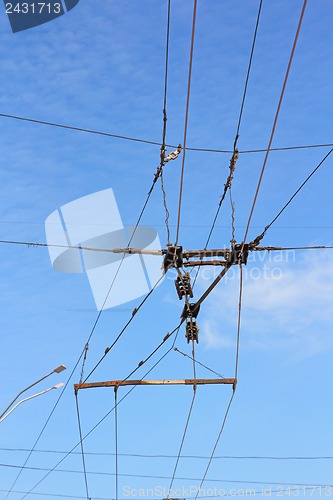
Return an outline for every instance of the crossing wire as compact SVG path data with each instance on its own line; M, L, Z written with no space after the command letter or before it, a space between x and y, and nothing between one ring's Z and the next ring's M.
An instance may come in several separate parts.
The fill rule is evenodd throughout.
M193 5L192 29L191 36L191 41L189 63L188 76L187 91L185 113L184 135L183 138L183 150L181 171L180 180L179 196L178 207L177 226L176 233L175 246L177 246L179 237L180 224L181 220L181 210L183 190L184 173L185 165L186 152L187 136L188 122L189 112L190 96L191 86L192 70L193 58L195 35L196 20L197 6L197 0L194 0Z
M292 483L288 481L280 481L278 482L268 481L235 480L221 477L219 478L209 478L205 480L208 482L224 483L247 484L278 485L299 486L308 486L311 488L332 488L333 485L329 484L307 483L302 482ZM123 477L145 478L150 479L170 479L170 476L134 474L118 474ZM74 474L82 474L82 471L76 470L59 469L55 472ZM88 472L89 475L110 476L114 476L114 474L107 472L94 471L92 472ZM201 479L197 477L177 477L176 480L197 481ZM28 467L29 470L40 471L49 471L50 469L43 467ZM19 467L18 465L10 464L0 464L0 467L15 468ZM34 493L32 494L38 495L38 493Z
M169 55L170 28L171 8L171 0L168 0L167 9L167 27L166 40L165 63L164 93L163 102L163 126L162 141L160 157L160 172L161 188L163 197L163 201L166 215L165 219L165 223L167 232L167 241L170 245L170 241L169 216L169 211L167 206L166 197L166 193L164 185L163 172L163 168L165 165L166 140L167 126L167 97L168 77Z
M273 140L278 119L287 84L292 63L299 36L307 3L307 0L304 0L303 6L301 12L292 48L287 68L285 75L283 84L278 103L277 109L275 115L273 125L270 136L268 145L264 159L256 190L247 224L243 240L243 248L245 243L248 233L251 221L256 203L261 185L262 180L266 166L270 151Z
M289 205L292 201L306 184L317 171L323 164L333 151L333 147L312 171L303 182L300 186L289 199L278 213L273 219L267 226L265 226L264 230L260 235L256 237L253 243L256 245L258 245L265 235L267 231L274 223L280 216ZM307 247L302 247L305 248ZM330 247L325 247L328 248Z
M118 500L118 405L117 396L118 388L116 385L114 388L114 393L115 401L114 406L115 428L115 491L116 497L115 495L115 500Z
M193 388L194 392L193 393L191 402L187 417L186 422L181 441L173 472L169 487L168 499L170 497L170 493L172 489L173 484L178 467L179 462L189 425L197 393L197 388L195 381L194 383ZM196 380L196 373L195 356L195 352L194 341L192 338L192 353L194 381Z
M171 332L167 334L154 350L143 360L139 363L137 367L131 371L131 373L122 381L126 381L128 379L152 357L177 330L179 331L179 328L182 323L182 320L179 325ZM23 500L28 495L37 487L74 451L80 444L79 442L68 452L67 452L65 456L36 483L20 500ZM89 432L82 437L82 442L97 429L106 418L114 411L114 406L111 410L106 413ZM142 380L170 353L174 346L171 346L153 366L145 373L141 379ZM137 386L133 386L118 402L118 405L134 390ZM10 492L12 491L13 486L12 485ZM20 473L21 473L23 469L22 467ZM25 467L27 460L24 465Z
M177 348L174 348L174 351L188 358L194 362L195 363L201 366L211 372L218 376L218 377L223 379L224 377L217 372L213 370L204 364L195 359L187 354L181 351Z
M262 0L260 0L254 33L250 56L248 66L245 83L242 100L240 110L236 133L233 151L237 150L236 149L239 136L240 129L243 113L244 106L247 92L248 85L252 64L257 35L261 15L262 5Z
M81 379L84 372L84 367L87 351L89 348L89 344L94 333L103 311L103 307L98 313L87 340L83 349L67 381L63 389L58 398L34 444L33 449L35 448L44 432L53 414L77 367L80 361L84 356L81 371ZM140 222L154 188L159 176L159 169L157 169L153 182L146 199L135 226L127 247L128 249L136 230ZM125 256L123 253L123 256L108 292L103 305L104 306L111 290L114 282L119 271ZM132 316L116 339L111 348L117 342L133 319L134 315L132 313ZM22 472L23 468L18 474L12 484L9 492L6 497L7 498L17 482ZM138 309L142 307L148 297L155 289L158 282L142 301ZM30 452L24 463L25 466L30 458L32 452Z
M77 415L78 425L79 431L81 454L83 468L84 480L85 484L86 496L87 500L90 500L88 484L87 473L85 459L83 443L82 434L81 422L80 415L78 399L78 393L76 392L75 396Z
M272 143L279 114L289 74L301 27L307 2L307 0L304 0L302 9L288 64L279 100L278 105L273 124L268 146L263 164L256 191L245 232L242 248L244 248L245 243L254 209L258 195L262 179L267 162L270 149ZM225 426L235 394L237 381L239 357L240 327L242 302L242 290L243 292L241 262L239 262L240 270L240 285L239 294L238 317L235 368L235 377L236 381L233 387L233 391L228 404L222 423L219 433L216 440L209 460L202 479L200 485L196 498L198 497L201 488L205 480L214 455L223 433Z
M72 126L57 123L8 114L0 113L0 117L19 120L27 122L65 129L103 136L124 140L132 141L161 147L159 142L125 136L99 131ZM285 147L280 147L270 148L270 151L286 151L302 149L323 148L332 147L333 143L320 143L322 144L304 145L300 145ZM225 154L232 154L234 150L227 150L196 147L186 147L186 151L192 151ZM268 149L260 149L239 150L239 154L249 154L266 152ZM177 149L177 145L166 144L166 147Z
M237 145L242 119L249 81L251 71L254 52L256 43L259 24L261 16L262 4L262 0L260 0L256 20L248 65L242 98L236 131L235 135L232 155L229 167L229 174L225 183L223 192L221 197L206 241L205 250L208 246L218 218L222 205L228 191L229 189L232 215L232 240L234 240L234 206L231 195L231 189L233 177L239 153L237 149ZM199 265L194 279L193 286L194 287L200 271L200 267Z
M235 382L233 386L233 390L225 413L219 433L216 440L210 457L203 476L201 480L199 489L195 498L197 499L200 491L205 480L210 467L218 445L222 436L225 426L230 410L236 392L238 372L239 358L239 352L241 325L242 294L243 292L242 264L239 261L240 276L239 295L238 312L237 335L236 343L235 366L235 375L234 373Z
M333 456L260 456L256 455L248 456L223 455L221 456L214 456L213 459L218 460L232 459L239 460L267 460L286 461L299 460L303 461L312 460L316 461L319 460L333 460ZM177 458L177 455L152 454L126 453L118 453L118 456L138 458ZM35 453L60 454L64 455L68 453L68 451L35 449L33 452ZM23 448L6 448L0 447L0 451L25 452L32 451L31 449ZM106 452L89 452L85 451L85 455L98 456L114 456L114 453ZM210 457L195 455L182 455L182 458L189 459L207 459ZM72 455L81 455L81 452L71 452ZM224 378L216 372L213 372L221 378ZM5 466L5 464L0 464L0 466Z
M151 290L146 294L144 298L140 303L134 310L131 317L129 319L110 346L107 347L103 355L91 370L84 380L85 383L91 376L109 353L113 348L122 336L134 318L137 313L142 307L150 296L154 291L164 277L163 273Z
M290 488L290 486L273 490L269 490L269 495L276 492L280 496L284 493L289 496L295 491L295 496L299 496L300 490L303 492L307 491L311 492L309 496L313 496L314 491L319 490L320 496L323 488L327 489L326 496L330 496L331 494L332 485L321 485L303 486L295 485L295 487ZM86 498L81 496L68 494L59 494L43 492L44 493L32 493L36 496L41 496L63 498L82 500ZM231 493L224 494L225 497L244 497L244 489L239 491L234 491ZM259 490L250 490L251 496L263 496L263 489ZM207 495L208 496L200 495L199 494L198 499L217 498L221 498L221 496ZM115 500L111 497L98 497L94 496L91 500ZM12 493L23 494L28 492L16 490ZM193 500L193 496L189 497L183 497L182 500ZM8 493L8 490L0 489L0 492ZM238 482L242 484L246 484L249 482L243 481ZM160 500L160 496L159 498L151 498L151 500ZM119 500L127 500L127 498L125 497ZM280 485L289 483L277 483ZM259 482L254 483L259 485Z
M166 41L165 71L164 88L164 104L163 113L164 117L163 124L163 133L161 151L161 161L160 165L157 169L152 185L148 193L147 197L127 246L129 248L147 205L156 183L163 173L164 160L165 154L166 124L167 118L166 111L167 93L168 71L169 48L170 28L170 0L168 0L167 30ZM112 289L116 279L119 273L125 258L125 253L124 253L118 267L108 292L106 296L101 310L98 315L95 323L93 327L93 331L95 329ZM163 177L161 181L165 207L167 215L166 219L166 223L168 235L168 241L169 241L168 212L166 205L166 197L163 184ZM128 324L133 320L133 315L125 327L126 330ZM125 330L123 330L116 340L118 340ZM115 343L108 349L108 353L112 348ZM81 370L83 374L84 365ZM152 291L156 288L156 284ZM80 381L82 381L82 377Z

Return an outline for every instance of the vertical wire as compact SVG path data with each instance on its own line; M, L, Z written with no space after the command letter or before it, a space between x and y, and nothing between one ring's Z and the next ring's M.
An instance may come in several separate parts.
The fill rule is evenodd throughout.
M297 28L286 72L276 111L269 141L261 171L252 205L245 232L243 240L243 246L244 246L248 233L254 210L260 189L263 176L266 166L268 158L271 148L279 115L288 79L293 59L299 36L300 31L302 24L306 6L307 4L307 0L304 1Z
M218 445L224 430L231 406L235 395L237 382L239 359L240 331L241 327L241 316L242 302L243 282L242 265L239 261L240 275L239 300L238 307L238 317L237 334L236 345L235 368L235 372L234 379L235 377L235 382L233 386L233 391L228 404L222 423L219 433L214 445L213 450L210 457L202 479L197 493L195 499L197 499L200 491L205 480Z
M117 396L118 388L116 385L114 389L115 398L114 411L115 411L114 416L115 414L115 500L118 500L118 405Z
M78 395L77 391L75 395L76 405L77 415L79 432L80 442L82 461L83 469L85 485L86 495L87 500L90 500L88 485L87 475L86 468L84 452L83 441L82 430L81 425L79 408L78 401Z
M181 218L181 210L183 189L184 171L185 165L186 149L187 137L188 119L189 111L190 95L191 85L192 69L194 46L195 34L196 18L197 4L197 0L194 0L193 12L192 27L191 42L190 55L188 77L187 96L186 100L185 123L184 128L183 149L182 164L180 182L180 186L178 208L178 215L177 222L176 237L175 246L177 246L179 237L180 224Z
M167 94L168 76L169 54L170 25L171 11L171 0L168 0L167 19L166 47L165 58L165 69L164 88L163 111L163 126L162 141L160 157L160 163L159 174L161 181L161 186L163 197L163 202L165 210L166 215L165 219L165 223L167 231L167 244L170 245L169 212L167 206L163 175L163 168L165 164L166 141L167 123Z
M234 377L237 382L238 371L239 357L239 355L240 335L241 325L241 317L242 305L243 283L243 274L242 265L243 264L239 263L240 277L239 295L238 310L237 332L236 350L235 371L235 375Z

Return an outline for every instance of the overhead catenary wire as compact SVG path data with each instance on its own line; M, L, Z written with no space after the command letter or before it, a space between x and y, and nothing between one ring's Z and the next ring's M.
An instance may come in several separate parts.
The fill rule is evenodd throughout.
M140 310L147 300L151 295L164 277L163 273L153 287L145 296L140 303L134 310L131 316L110 346L107 347L103 355L90 371L88 375L85 377L84 382L86 382L95 371L109 353L117 343L133 320L138 311Z
M235 373L234 377L237 382L238 375L239 355L240 338L241 328L241 318L242 306L243 284L243 270L242 265L243 264L239 263L239 294L238 307L237 328L236 353L235 356Z
M313 482L313 483L305 482L307 483L301 482L279 481L259 481L235 479L224 478L218 477L220 478L207 478L206 481L208 482L225 483L246 484L278 485L300 486L316 488L322 488L329 487L333 488L333 485ZM145 478L150 479L170 479L172 476L141 474L128 474L122 473L118 475L124 477ZM115 477L115 474L110 472L96 471L89 471L86 473L90 475L107 476ZM59 469L54 472L73 474L78 474L82 475L83 471L79 470L65 469ZM41 471L48 471L52 470L45 467L35 467L31 466L26 468L30 470ZM177 480L186 480L197 481L201 479L198 477L176 477ZM20 466L13 464L0 464L0 467L16 468Z
M73 246L65 245L55 245L43 243L22 241L0 240L0 243L7 244L21 245L31 247L51 247L55 246L64 248L69 249L74 249L101 252L125 253L127 249L129 254L136 253L138 254L145 253L152 255L163 255L163 251L157 250L149 250L147 251L139 249L133 249L129 248L121 249L107 249L86 247L71 245ZM293 247L284 247L274 245L276 246L263 246L250 248L249 251L261 251L268 250L266 251L283 250L293 250L316 249L332 249L333 246L327 245L313 245ZM317 227L311 226L306 226L301 229L313 229ZM325 227L325 229L333 229L333 227ZM295 229L295 226L291 226L292 229Z
M181 351L177 348L174 348L174 351L177 352L185 357L189 358L193 362L201 366L207 370L213 373L222 379L226 377L224 377L217 372L213 370L207 366L196 359Z
M132 370L124 380L126 380L130 377L148 361L164 344L178 329L179 332L179 324L172 332L168 333L153 351L143 360L138 364L136 368ZM62 459L58 461L56 465L51 469L19 500L23 500L27 496L36 488L70 455L80 444L79 441ZM114 410L114 406L96 424L82 437L82 442L95 431L109 416ZM141 380L149 374L173 349L172 345L161 357L143 376ZM134 386L118 401L118 405L138 386ZM22 468L20 473L22 472ZM12 491L12 487L10 492Z
M169 218L170 214L167 205L165 186L164 185L163 170L166 160L165 154L166 152L166 144L167 122L167 96L168 78L169 56L170 29L171 11L171 0L168 0L167 7L167 21L166 40L165 63L164 89L163 104L163 125L162 140L160 156L160 175L161 187L165 212L165 222L167 233L167 243L170 244L170 239Z
M239 153L237 146L243 114L249 81L252 65L253 58L256 42L262 7L262 0L260 0L256 20L252 43L245 81L241 103L238 119L233 148L232 155L229 166L229 172L214 218L204 247L207 248L211 239L222 205L228 191L229 189L230 197L232 224L232 241L234 241L234 226L235 222L234 217L234 205L231 194L231 188L234 174ZM194 279L193 286L195 285L200 271L200 267L199 265Z
M242 297L243 288L242 269L242 265L239 261L240 276L239 285L239 297L238 310L237 333L236 343L235 362L235 372L234 377L235 381L230 399L225 413L223 418L221 427L216 440L214 444L213 449L208 461L207 465L200 483L200 486L196 497L197 499L203 484L205 481L218 445L220 441L225 428L226 422L227 421L231 406L233 402L236 391L238 374L239 356L240 335L241 321Z
M307 183L311 178L323 164L331 154L333 152L333 148L332 148L312 171L285 204L278 213L272 220L269 224L265 226L264 230L260 235L255 238L254 243L256 245L258 245L265 235L268 230L275 222L281 215L284 211L290 204L292 201ZM303 247L304 250L307 247Z
M276 127L278 121L279 115L285 92L296 48L302 24L307 3L307 0L304 0L295 35L284 79L278 103L270 136L262 167L256 189L248 220L247 223L245 233L243 239L243 246L245 244L250 226L254 210L257 200L262 181L270 151L275 133Z
M193 386L194 390L187 417L178 453L170 482L169 489L169 493L172 489L172 488L180 459L188 429L193 409L197 394L197 388L195 383ZM196 379L195 353L194 341L192 338L192 350L193 370L194 374L193 377L195 381ZM171 496L168 494L168 498Z
M89 495L88 480L86 466L84 450L82 435L81 421L80 416L79 406L78 399L78 393L76 393L75 396L76 406L78 425L80 442L83 471L86 494L86 496L87 500L91 499Z
M183 138L183 150L181 171L180 178L179 195L178 206L177 225L175 241L175 247L177 246L179 238L180 225L181 219L181 212L183 189L184 175L186 154L187 136L188 125L189 111L190 100L191 84L192 74L193 56L194 50L195 32L196 22L197 4L197 0L193 0L193 13L192 20L191 41L190 50L189 65L188 74L187 91L185 111L184 135Z
M127 246L128 250L134 237L145 210L147 206L157 180L159 178L161 170L160 167L158 167L152 184L140 213L130 237ZM93 325L89 338L91 338L96 328L102 314L104 307L113 288L113 286L118 276L126 255L124 252L120 261L115 274L108 290L101 308L97 315L96 319ZM127 323L124 328L118 336L116 340L108 350L108 352L112 349L116 342L117 342L133 319L133 314ZM161 278L147 295L141 303L137 310L139 310L145 302L146 300L156 288L162 278ZM83 376L84 368L86 357L83 359L83 363L81 372L81 376ZM89 341L85 344L89 347Z
M245 82L244 88L241 105L239 115L236 132L233 151L237 150L236 149L239 136L240 129L243 113L248 86L252 63L256 42L258 29L261 15L262 5L262 0L259 1L259 6L256 21L252 44Z
M32 123L65 129L75 131L104 136L112 138L147 144L155 146L161 146L160 142L137 138L100 131L67 125L25 117L8 114L0 113L0 117L19 120ZM300 145L270 148L270 152L277 151L288 151L302 149L325 148L333 146L333 143L319 143L321 144L304 145ZM226 154L232 154L233 150L213 148L195 147L186 147L186 151L191 151ZM268 149L260 148L255 149L239 150L239 154L263 153ZM166 146L176 150L177 146L178 145L166 144Z
M86 351L86 347L87 343L86 344L75 364L63 388L46 420L34 443L32 448L29 452L24 462L14 480L10 487L10 488L6 496L6 499L12 491L16 484L24 468L28 462L37 445L45 431L51 419L63 396L64 392L68 386L78 366L81 359L84 355ZM89 343L89 337L88 340Z
M309 494L312 496L315 489L319 489L319 494L322 494L321 489L326 488L332 488L333 486L329 485L325 485L303 486L301 488L297 485L294 487L281 488L274 490L269 490L269 494L277 493L280 497L284 493L289 496L295 491L295 495L300 493L300 489L304 494L306 490L312 493ZM45 492L41 493L32 493L37 496L42 496L74 499L81 500L87 498L78 495L64 494L59 494ZM222 496L229 497L240 497L244 496L244 492L242 489L240 492L232 491L232 493L227 493ZM221 498L220 494L216 496L212 495L200 495L196 498L200 499L215 498ZM250 491L251 496L262 496L264 491L260 490L256 490ZM116 500L112 497L104 497L94 496L92 500ZM12 493L23 494L28 492L16 490ZM191 497L183 497L182 500L193 500L193 496ZM5 493L9 490L0 489L0 491ZM152 498L151 496L151 500L160 500L160 498ZM127 496L123 498L118 500L127 500ZM327 491L327 496L331 495Z
M118 482L119 478L118 469L118 402L117 398L118 388L116 385L114 388L114 410L115 432L115 500L118 500L119 495L118 494Z
M333 460L333 456L276 456L245 455L215 455L212 460L261 460L284 461L306 461ZM174 459L178 455L160 454L127 453L118 453L118 456L133 458L159 458L163 459L167 458ZM36 454L40 453L43 454L60 454L64 455L68 453L68 450L35 449L32 451ZM13 452L28 452L33 450L26 448L8 448L0 447L0 451ZM115 456L115 453L109 452L89 452L85 451L85 455L98 456ZM194 459L205 460L209 458L207 455L182 455L182 459ZM81 452L72 451L70 455L81 455ZM6 466L3 463L1 466Z
M47 426L56 408L74 373L83 356L83 361L81 371L81 381L83 376L85 363L87 356L87 352L89 348L89 344L102 314L103 308L110 293L114 282L116 278L125 256L124 253L122 259L119 265L115 276L109 289L101 309L98 313L94 323L90 331L88 338L80 355L59 397L56 402L35 442L34 446L37 445ZM157 169L152 185L149 191L144 204L137 221L127 246L129 246L134 236L136 230L140 222L154 188L159 176L159 169ZM11 489L14 487L21 474L22 471L20 471L12 484ZM157 285L155 286L144 299L139 306L141 307L148 297L155 289ZM30 452L24 463L25 466L31 456ZM116 341L117 341L124 332L127 327L126 325L125 327ZM132 320L134 315L133 314L127 324L128 326ZM6 495L6 499L9 496L10 492Z
M201 479L199 488L195 498L197 499L199 495L199 492L202 487L203 483L205 482L206 478L208 472L214 455L219 442L225 427L225 426L229 413L234 398L235 392L235 388L233 388L232 394L229 401L225 414L223 419L221 428L217 438L214 445L213 450L210 457L209 458L208 463L204 472L202 479Z

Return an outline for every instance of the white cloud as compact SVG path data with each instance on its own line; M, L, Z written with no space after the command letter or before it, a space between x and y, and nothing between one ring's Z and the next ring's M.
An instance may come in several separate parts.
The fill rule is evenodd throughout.
M287 349L300 356L310 356L333 347L331 332L333 324L333 263L330 258L330 253L321 250L297 253L293 262L278 262L268 258L257 266L250 264L243 268L242 326L241 341L244 348L267 350L278 349ZM201 308L200 324L203 341L207 348L224 348L233 346L237 328L237 316L239 284L236 268L231 268L232 273L225 282L221 282ZM199 287L203 289L207 286L201 279Z

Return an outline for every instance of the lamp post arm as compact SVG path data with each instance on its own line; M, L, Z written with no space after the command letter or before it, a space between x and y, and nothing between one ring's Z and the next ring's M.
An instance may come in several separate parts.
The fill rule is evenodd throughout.
M2 418L20 396L25 392L45 379L54 373L59 373L65 369L65 365L60 365L60 366L56 368L51 372L41 378L18 393L15 397L2 413L0 415L0 423Z
M65 384L61 383L54 386L53 386L38 393L25 398L19 401L6 413L1 415L0 419L0 423L12 413L18 406L24 402L39 396L53 389L56 389L64 385ZM16 397L15 400L17 399Z

